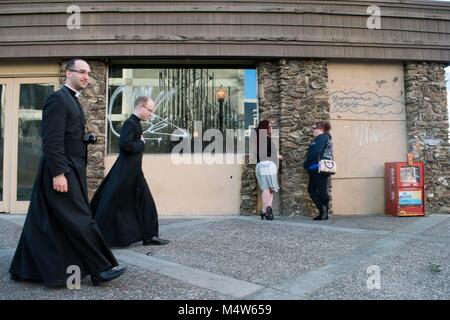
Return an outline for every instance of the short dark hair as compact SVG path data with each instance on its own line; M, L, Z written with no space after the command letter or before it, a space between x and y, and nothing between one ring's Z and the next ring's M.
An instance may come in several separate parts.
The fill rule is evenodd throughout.
M66 71L74 68L75 63L78 61L83 61L87 63L85 60L78 58L73 58L69 60L66 65L65 70Z
M321 129L326 132L329 132L327 131L331 130L331 126L329 122L327 121L319 121L315 123L316 128Z
M146 103L148 102L150 98L147 96L140 96L135 100L134 104L134 108L138 108L136 107L142 103Z

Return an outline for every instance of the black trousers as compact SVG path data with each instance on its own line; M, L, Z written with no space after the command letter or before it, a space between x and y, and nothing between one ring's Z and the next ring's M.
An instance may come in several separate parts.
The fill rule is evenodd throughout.
M328 184L329 174L320 174L316 171L308 171L309 177L308 192L310 197L318 209L321 215L323 212L323 207L321 206L326 206L328 209L329 203Z

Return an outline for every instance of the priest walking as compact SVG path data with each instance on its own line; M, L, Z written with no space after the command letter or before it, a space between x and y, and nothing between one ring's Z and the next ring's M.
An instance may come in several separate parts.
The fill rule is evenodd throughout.
M158 217L155 203L142 171L142 159L145 146L145 141L140 123L141 120L149 120L153 115L155 104L149 97L143 96L136 99L133 113L124 123L120 133L120 153L115 163L108 174L104 179L94 195L91 204L92 213L99 226L100 230L108 244L113 247L124 247L139 241L143 241L143 245L164 245L170 242L159 238Z
M9 271L13 280L40 282L50 287L65 286L76 269L81 278L89 274L94 285L109 281L121 275L126 268L120 267L101 234L99 229L89 210L86 175L87 144L95 142L95 137L85 131L85 117L77 98L82 90L87 87L91 68L83 59L72 59L67 63L65 73L66 79L63 87L49 96L44 106L41 126L42 146L43 155L40 161L38 173L34 183L30 204L20 239Z

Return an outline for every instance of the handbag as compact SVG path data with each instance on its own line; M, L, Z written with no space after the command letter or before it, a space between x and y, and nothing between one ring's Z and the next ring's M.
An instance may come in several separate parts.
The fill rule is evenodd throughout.
M334 160L322 159L324 160L320 160L318 164L318 172L320 173L324 173L335 174L337 170L336 162Z
M333 156L331 140L329 140L324 150L322 158L323 158L325 154L326 156L331 159L323 159L319 161L318 166L318 173L322 173L335 174L337 171L337 165L335 161L333 160Z

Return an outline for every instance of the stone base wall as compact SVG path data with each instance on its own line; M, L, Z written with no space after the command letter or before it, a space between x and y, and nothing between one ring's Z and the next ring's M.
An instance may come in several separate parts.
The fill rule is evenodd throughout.
M79 98L80 103L86 115L87 125L97 138L97 143L88 145L87 180L88 186L89 199L91 199L94 193L100 184L104 176L104 172L105 168L104 163L106 140L105 142L106 122L106 104L107 64L102 61L94 61L88 60L91 70L90 84L82 93ZM64 72L66 61L61 64L61 69L60 83L63 84L65 80Z
M408 145L409 150L413 153L415 161L424 161L426 213L450 213L450 148L448 131L449 123L447 109L447 96L445 82L445 65L438 63L405 63L405 86Z

